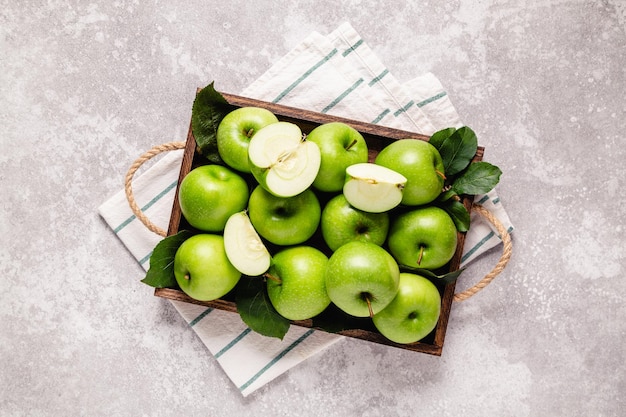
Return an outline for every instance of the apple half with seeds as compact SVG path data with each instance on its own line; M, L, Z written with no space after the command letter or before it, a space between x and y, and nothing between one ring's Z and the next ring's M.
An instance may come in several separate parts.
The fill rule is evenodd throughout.
M293 123L281 121L262 128L250 140L248 151L251 172L260 185L273 195L280 197L291 197L301 193L311 186L317 175L321 164L321 153L317 144L306 140L299 126Z
M372 213L380 213L390 210L399 205L402 200L404 187L408 179L401 174L389 168L371 163L357 163L346 168L346 181L343 188L343 194L351 205L360 210Z
M269 269L271 261L271 256L252 224L246 212L242 211L230 216L226 223L223 236L226 255L233 266L240 272L245 275L252 276L258 276L263 274Z

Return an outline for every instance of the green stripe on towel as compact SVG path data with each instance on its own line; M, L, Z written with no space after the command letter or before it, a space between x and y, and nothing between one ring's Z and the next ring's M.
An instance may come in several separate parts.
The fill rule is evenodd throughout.
M272 102L277 104L281 100L295 88L299 84L304 80L316 70L329 60L338 52L337 49L333 49L332 51L309 69L301 76L276 97Z
M346 90L339 96L335 99L320 112L322 113L326 113L340 102L353 91L361 84L365 81L364 80L363 78L358 79L353 85Z
M372 124L376 124L382 120L385 116L391 112L390 109L387 108L382 112L372 121L371 122Z
M345 57L352 52L357 48L364 42L363 39L359 39L355 44L351 46L341 54Z
M269 369L279 361L288 353L305 340L309 336L314 333L314 330L309 330L280 353L266 365L256 374L245 383L239 387L240 391L244 391L262 375Z
M441 93L422 101L418 103L417 104L418 107L422 107L445 96L448 94L445 92L441 92Z
M372 86L378 82L386 75L390 72L389 71L388 69L385 69L381 74L372 79L368 84L368 86Z
M215 358L217 359L229 350L248 334L251 332L251 328L247 328L242 332L222 349L217 353L215 354Z
M411 101L401 108L394 112L394 116L398 116L402 113L407 111L409 108L415 104L413 100L411 100Z
M164 196L170 191L177 186L178 180L176 180L168 186L156 196L152 199L144 206L140 210L145 211L148 209ZM131 216L114 229L114 233L118 233L125 227L133 221L136 217L134 214Z
M188 324L192 327L202 320L205 317L212 311L213 311L213 308L208 308L205 310L193 320Z

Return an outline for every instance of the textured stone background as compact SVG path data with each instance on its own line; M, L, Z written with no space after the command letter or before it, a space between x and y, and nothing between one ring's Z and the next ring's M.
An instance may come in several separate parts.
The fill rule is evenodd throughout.
M616 416L625 414L626 262L624 253L626 125L626 4L621 0L565 0L341 1L200 1L170 2L156 1L0 0L0 184L2 197L0 219L0 416L139 416L143 415L372 416ZM480 294L453 309L443 357L437 358L348 339L298 366L244 400L196 336L168 303L152 296L151 289L138 282L144 273L98 215L97 206L122 187L123 176L133 159L155 144L185 138L195 89L215 79L221 90L238 93L313 30L326 34L345 21L350 22L401 82L430 70L440 78L466 124L472 127L487 150L485 159L500 166L505 173L497 190L515 225L514 256L505 273ZM493 267L499 255L495 250L474 263L459 284L466 287Z

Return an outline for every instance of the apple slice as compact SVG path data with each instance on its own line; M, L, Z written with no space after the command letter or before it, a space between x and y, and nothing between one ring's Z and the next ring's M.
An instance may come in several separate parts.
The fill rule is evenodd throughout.
M270 268L271 256L252 224L246 212L242 211L230 216L226 223L224 231L224 243L226 255L233 266L240 272L245 275L252 276L258 276L263 274Z
M321 154L318 146L315 142L306 141L298 125L288 122L277 122L262 128L250 140L248 151L251 172L260 185L269 192L279 197L290 197L299 194L311 186L317 175L321 164Z
M390 210L400 204L403 194L403 189L408 179L394 170L382 166L371 163L358 163L350 166L346 169L346 181L343 188L343 194L351 205L360 210L373 213L380 213Z

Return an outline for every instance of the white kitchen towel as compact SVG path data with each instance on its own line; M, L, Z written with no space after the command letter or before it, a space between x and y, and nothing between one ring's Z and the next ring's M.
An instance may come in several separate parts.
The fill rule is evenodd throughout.
M349 23L345 23L327 36L314 32L287 54L240 94L244 96L426 134L430 134L441 128L462 125L452 104L441 84L433 74L422 75L403 84L398 82ZM180 302L170 301L197 334L237 388L245 397L291 368L343 338L333 334L292 326L283 340L260 336L246 327L237 314ZM181 162L181 150L167 154L134 179L133 192L138 204L155 224L166 229L169 221ZM148 269L151 252L161 238L147 229L135 217L127 203L123 189L99 206L99 213L144 269ZM479 218L473 218L472 227L466 238L464 265L499 243L500 239L491 227ZM477 198L503 222L510 232L513 228L495 191ZM219 79L214 84L219 91Z

